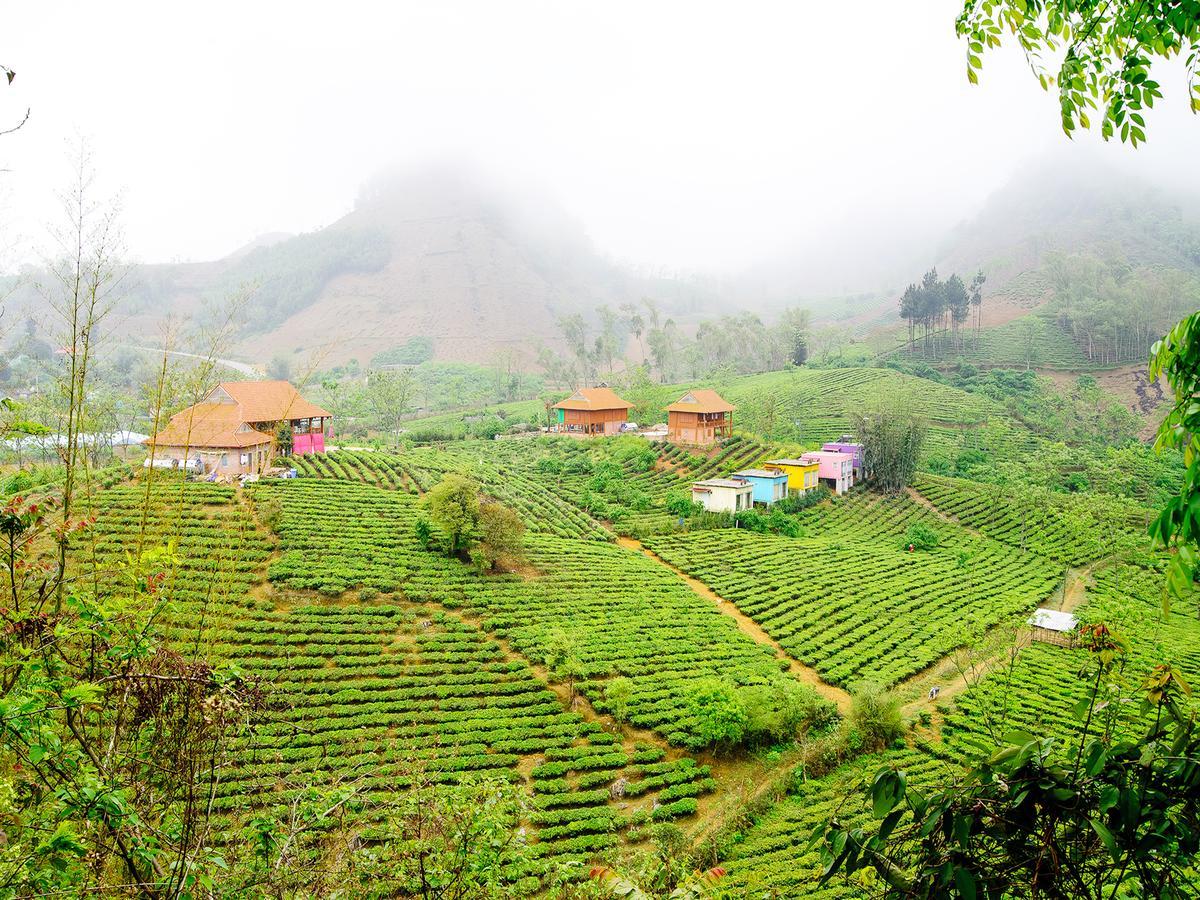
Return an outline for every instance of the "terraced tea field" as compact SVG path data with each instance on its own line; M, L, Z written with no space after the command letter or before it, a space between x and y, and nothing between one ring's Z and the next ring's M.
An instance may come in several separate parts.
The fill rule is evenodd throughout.
M963 763L992 751L1012 729L1057 738L1068 748L1084 726L1071 708L1089 692L1089 682L1079 674L1091 662L1086 651L1039 643L1021 645L1012 667L996 666L951 703L929 704L944 716L940 729L941 742L897 749L855 760L827 776L805 782L736 837L724 858L731 891L748 891L750 896L791 896L844 898L864 896L858 888L839 879L820 889L816 886L821 870L819 857L805 849L813 829L836 813L844 820L869 820L861 792L861 782L883 767L901 768L916 785L929 787L954 777ZM1084 620L1112 622L1131 643L1123 678L1134 687L1153 665L1167 661L1181 668L1193 685L1200 676L1200 620L1196 613L1197 595L1165 619L1161 607L1161 560L1144 559L1138 564L1125 563L1099 568L1087 603L1077 611ZM1118 717L1117 730L1133 734L1145 730L1149 723L1138 704L1118 705L1108 712Z
M271 581L282 588L319 591L332 597L363 586L389 595L399 591L409 600L472 613L487 631L503 638L528 659L543 660L555 643L569 637L581 665L581 692L603 709L603 680L625 675L634 681L629 720L638 727L654 729L675 744L698 746L694 720L685 701L690 684L716 674L748 682L783 678L773 650L751 641L709 602L697 596L669 570L629 550L603 542L533 536L527 542L528 561L540 574L527 578L517 576L481 577L466 565L424 551L411 533L417 501L410 495L347 482L314 479L256 485L254 496L274 495L282 499L281 557L268 569Z
M915 489L943 514L998 541L1071 565L1080 565L1121 551L1144 545L1150 512L1131 503L1095 495L1062 495L1015 486L988 485L957 479L924 475L915 480Z
M553 865L585 861L624 842L638 827L694 814L697 798L716 787L707 769L677 751L625 741L568 708L525 659L506 650L494 638L440 606L416 604L393 593L382 599L324 601L320 594L264 593L264 574L274 544L231 487L168 480L155 485L143 520L144 486L120 485L103 492L103 514L87 535L103 569L123 560L132 534L143 534L147 550L176 539L176 558L163 588L170 600L164 636L180 648L201 647L211 657L227 659L271 681L273 702L267 719L241 747L217 785L214 807L222 817L244 809L247 796L273 806L316 786L351 785L375 805L407 788L415 773L437 784L490 773L528 784L533 808L529 825L535 843L529 875L539 875ZM311 503L330 485L412 504L408 496L361 485L310 480L295 495ZM426 553L430 566L411 566L413 586L442 583L453 567ZM296 580L287 553L272 563L278 581ZM609 788L620 780L622 800L613 801ZM365 543L350 558L371 550Z
M827 681L847 687L863 679L891 684L912 675L1006 619L1039 605L1062 579L1062 569L1047 560L989 541L978 541L965 561L951 550L912 553L901 550L895 541L871 540L845 526L830 529L836 536L798 540L726 529L651 539L647 545L665 560L709 585L716 593L760 624L791 656L818 670Z

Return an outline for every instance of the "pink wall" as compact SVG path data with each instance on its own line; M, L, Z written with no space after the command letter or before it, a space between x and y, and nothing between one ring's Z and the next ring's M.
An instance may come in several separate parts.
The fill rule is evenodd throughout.
M294 455L306 455L314 453L323 453L325 449L324 435L320 433L315 434L295 434L293 437L293 447L292 451Z
M802 461L819 463L818 477L822 478L837 479L842 479L843 464L848 461L853 465L853 458L848 454L830 451L815 451L803 454Z

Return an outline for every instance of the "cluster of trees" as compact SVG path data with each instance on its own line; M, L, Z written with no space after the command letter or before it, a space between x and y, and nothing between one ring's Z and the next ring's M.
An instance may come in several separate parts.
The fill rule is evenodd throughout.
M713 749L726 752L741 747L767 746L793 741L799 732L826 727L836 720L836 712L830 703L819 698L813 690L793 680L781 679L772 682L738 685L716 676L699 681L689 689L689 710L696 720L698 732Z
M370 363L371 368L378 368L391 365L418 365L432 359L434 354L434 343L431 337L425 336L415 336L410 338L403 344L392 347L373 356Z
M902 295L899 304L900 316L907 321L909 335L908 350L915 353L918 332L922 339L922 351L927 355L935 355L948 351L959 352L963 347L963 327L973 315L975 334L979 332L982 304L982 287L986 280L982 271L978 272L968 286L956 273L943 281L938 276L936 269L930 269L918 284L909 284Z
M657 305L647 298L639 304L623 304L618 311L602 305L591 319L577 313L558 320L566 349L564 354L542 345L538 350L538 361L553 384L571 388L592 384L613 374L619 362L623 368L640 367L662 383L688 378L705 378L720 374L745 374L782 369L789 365L803 365L809 358L810 313L798 307L786 309L776 323L768 324L752 312L744 312L701 322L690 337L672 318L663 318ZM842 329L827 329L821 332L821 353L826 359L840 351L846 341ZM633 337L637 351L632 360L626 358L625 349Z
M1099 365L1143 361L1153 343L1184 315L1200 306L1200 278L1181 270L1152 267L1135 267L1120 259L1102 260L1089 255L1049 255L1045 268L1053 293L1050 307L1058 324L1069 333L1089 360Z
M874 486L885 493L899 493L907 487L916 471L927 433L927 426L923 419L903 412L894 406L882 406L878 410L862 412L854 417L855 433L863 448L863 461L865 470Z
M332 412L340 432L364 441L373 433L383 433L394 444L405 430L404 421L416 414L463 408L475 408L537 396L544 386L541 377L522 372L522 358L514 352L501 351L489 366L452 362L427 362L409 367L363 369L353 363L326 372L305 388L312 399ZM511 424L497 420L493 433Z
M418 541L427 548L437 547L448 555L468 559L481 570L490 571L519 566L523 561L524 523L510 508L485 495L475 481L461 474L448 473L422 499L421 504L426 515L417 519L414 528Z

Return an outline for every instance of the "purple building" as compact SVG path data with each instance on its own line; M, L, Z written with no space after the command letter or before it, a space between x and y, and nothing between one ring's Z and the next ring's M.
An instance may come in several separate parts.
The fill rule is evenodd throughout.
M824 443L821 450L845 453L851 455L855 481L865 479L863 445L854 441L851 435L843 435L837 441Z

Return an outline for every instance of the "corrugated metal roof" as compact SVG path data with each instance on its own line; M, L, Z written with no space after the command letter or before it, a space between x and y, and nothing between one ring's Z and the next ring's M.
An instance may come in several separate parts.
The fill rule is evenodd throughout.
M810 463L800 459L776 459L774 460L766 460L765 465L793 466L804 467L814 465L817 463Z
M1026 622L1031 626L1058 632L1071 632L1078 626L1078 619L1074 614L1058 610L1042 609L1037 609Z
M698 481L693 483L692 487L710 487L733 488L750 488L751 486L748 482L734 479L728 479L717 478Z
M735 476L745 477L772 478L787 478L786 473L776 470L756 469L746 469L737 471L731 474Z

